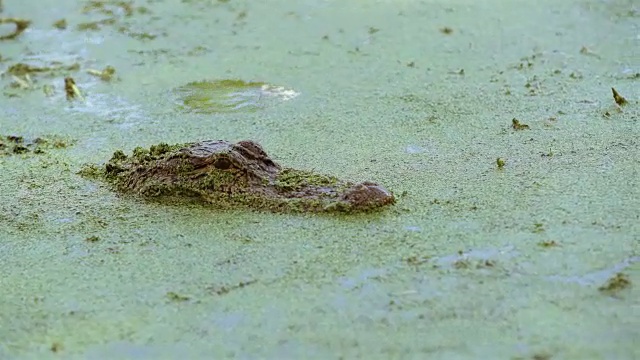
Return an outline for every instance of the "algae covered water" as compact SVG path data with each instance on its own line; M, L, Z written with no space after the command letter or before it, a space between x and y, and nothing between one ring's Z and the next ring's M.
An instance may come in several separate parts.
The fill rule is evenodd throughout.
M0 359L346 358L415 359L639 359L637 340L640 336L640 136L638 4L629 0L544 2L466 1L267 1L55 1L23 2L4 0L1 15L0 54ZM374 181L394 193L397 202L380 212L344 215L280 214L242 209L221 210L199 204L159 203L124 194L78 174L87 164L106 164L118 149L129 155L136 147L214 140L234 142L250 139L262 145L276 163L353 182Z

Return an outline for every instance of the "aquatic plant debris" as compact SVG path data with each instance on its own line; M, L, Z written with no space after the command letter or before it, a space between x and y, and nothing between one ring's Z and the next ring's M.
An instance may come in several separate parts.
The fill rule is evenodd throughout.
M101 80L106 81L110 81L114 78L115 74L116 71L114 67L110 66L106 66L103 70L89 69L88 68L87 73L93 76L99 77Z
M92 0L87 2L85 6L82 8L82 12L85 13L96 12L104 15L113 16L120 14L126 17L133 15L135 9L131 3L123 1L97 0Z
M530 128L529 125L522 123L516 118L513 118L512 121L512 128L517 131L529 129Z
M25 90L27 89L31 89L33 86L33 81L29 75L30 74L27 74L22 77L17 77L19 76L12 75L12 82L10 85L13 87Z
M60 73L76 71L80 69L80 64L76 63L69 65L65 65L61 63L55 61L50 63L50 66L40 66L32 65L24 63L16 63L11 66L4 72L11 75L20 76L30 74L35 74L39 73L46 74L51 77L55 77L60 75Z
M251 112L279 102L291 100L299 95L299 93L283 87L275 86L262 82L246 82L242 80L230 80L207 80L188 83L175 89L174 92L177 96L180 109L190 112L205 114L240 112Z
M631 287L631 281L628 275L624 273L616 273L614 276L607 280L608 281L597 289L603 293L612 295L616 294L625 289Z
M244 208L262 211L279 212L343 213L364 212L379 209L395 203L395 196L382 186L372 182L355 183L308 171L281 167L270 158L258 143L247 140L233 143L222 140L209 140L193 143L169 145L162 143L146 149L139 147L129 156L118 150L104 166L87 166L79 173L83 176L102 179L112 185L119 192L136 194L148 199L166 200L173 202L184 200L205 203L217 208Z
M26 30L31 23L31 21L29 20L18 18L0 18L0 24L13 23L15 27L14 31L6 35L0 36L0 40L8 40L15 39L19 35Z
M612 87L611 89L615 103L620 106L626 105L628 103L626 99L621 95L620 95L616 89Z
M7 156L23 154L43 154L50 149L61 149L69 147L74 143L72 140L57 136L43 136L32 139L26 139L25 137L17 135L0 135L0 156Z
M159 35L146 32L140 32L131 30L135 25L130 21L132 16L150 14L152 10L143 6L134 6L133 2L129 1L111 0L92 0L86 2L80 11L84 14L92 18L98 16L103 17L99 19L81 23L76 26L76 29L82 31L97 31L107 26L112 26L119 32L138 40L154 40Z
M70 77L66 77L64 80L65 86L64 85L67 100L71 101L75 99L84 100L80 91L76 84L74 79Z

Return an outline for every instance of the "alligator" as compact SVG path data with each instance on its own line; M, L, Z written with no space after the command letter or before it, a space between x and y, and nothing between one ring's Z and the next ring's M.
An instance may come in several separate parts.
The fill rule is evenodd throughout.
M283 167L272 160L258 143L248 140L234 143L222 140L208 140L193 143L170 145L163 143L146 148L137 147L129 157L119 149L103 167L92 166L90 170L80 173L97 175L115 187L118 192L136 194L148 199L167 200L178 200L182 199L210 204L218 208L244 208L270 212L349 213L373 211L395 203L395 196L382 186L368 181L356 183L308 171Z

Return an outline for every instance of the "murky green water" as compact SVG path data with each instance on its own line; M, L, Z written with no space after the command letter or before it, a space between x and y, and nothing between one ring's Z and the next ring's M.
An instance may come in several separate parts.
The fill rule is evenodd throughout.
M627 359L640 358L637 341L640 336L640 114L638 4L632 1L429 1L268 1L135 1L132 9L108 3L83 10L86 1L6 2L1 17L26 17L34 23L14 41L0 41L0 86L0 135L59 135L76 140L71 147L0 158L0 358L160 359L188 358ZM279 215L239 211L221 212L202 207L162 206L119 195L76 174L83 164L105 162L116 149L205 139L256 140L281 164L358 181L371 180L385 185L399 196L397 205L384 213L346 217ZM175 89L195 81L226 79L261 82L295 92L295 98L269 98L267 105L215 113L180 110ZM23 79L32 89L15 89L7 70L16 63L62 68ZM63 77L72 75L85 101L66 101ZM620 272L632 285L609 291L598 290ZM117 79L105 81L85 71L114 66ZM615 87L630 103L618 109L609 88ZM259 105L264 99L256 91L243 98ZM530 128L516 132L511 126L513 117ZM67 30L55 29L53 22L66 18ZM505 168L497 169L496 158L505 159ZM12 31L10 25L0 25L3 35Z

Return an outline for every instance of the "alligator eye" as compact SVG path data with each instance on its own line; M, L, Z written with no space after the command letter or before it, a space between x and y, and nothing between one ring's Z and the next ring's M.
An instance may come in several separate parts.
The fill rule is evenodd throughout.
M215 168L222 170L226 170L230 168L231 168L232 165L228 158L218 158L213 164Z

